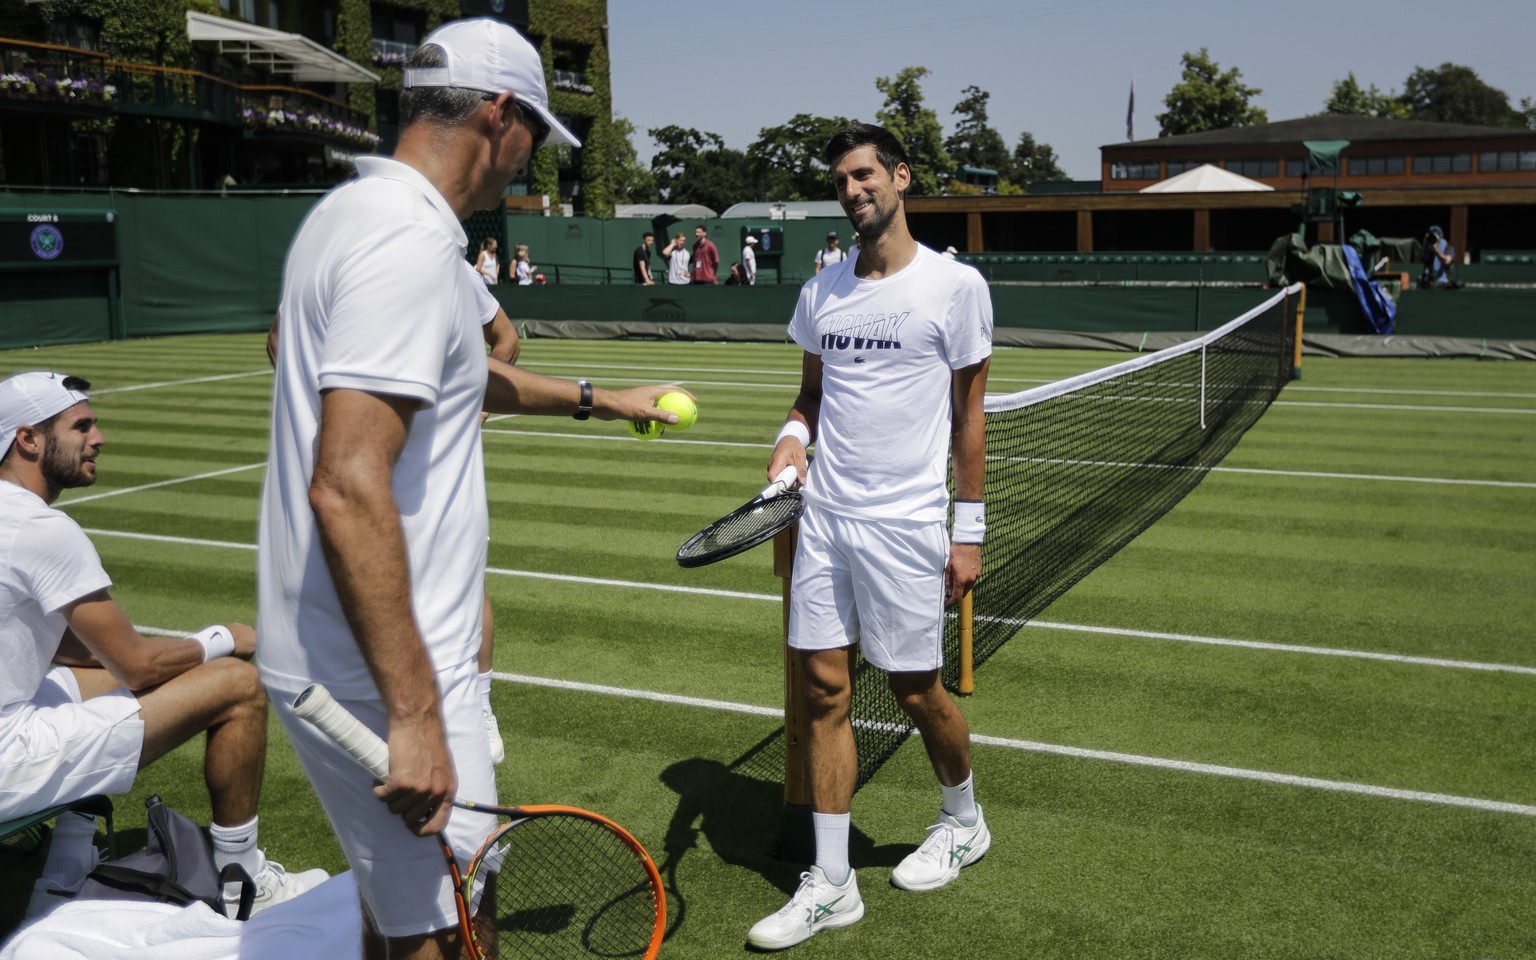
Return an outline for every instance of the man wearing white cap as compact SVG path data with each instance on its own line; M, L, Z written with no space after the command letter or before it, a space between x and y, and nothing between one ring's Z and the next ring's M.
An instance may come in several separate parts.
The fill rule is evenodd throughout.
M266 697L250 663L256 634L245 624L212 625L187 638L141 637L108 592L112 583L87 535L73 519L51 506L63 490L94 484L103 439L82 379L45 371L12 375L0 388L0 663L0 820L12 819L95 794L128 793L140 768L206 729L208 733L204 771L213 813L212 835L217 865L239 863L258 883L256 910L290 898L326 878L324 870L291 875L257 849L257 811L266 745ZM39 915L66 901L95 864L94 817L70 812L59 817L42 877L35 883L27 915Z
M741 258L741 263L744 282L748 285L754 285L756 273L755 247L758 242L756 236L748 235L745 240Z
M466 861L492 825L491 817L450 807L453 795L494 801L495 783L476 687L488 521L479 421L480 411L676 423L653 403L671 386L610 391L530 373L485 356L474 278L463 266L467 239L459 221L494 205L543 142L581 145L549 109L542 64L534 47L505 22L483 18L450 22L429 35L404 65L399 145L393 158L358 157L358 178L331 191L308 215L291 245L285 267L269 461L261 511L258 571L262 678L356 876L364 906L367 957L439 957L459 954L455 903L433 834L442 830ZM390 777L377 787L337 747L291 714L292 698L315 681L388 742Z

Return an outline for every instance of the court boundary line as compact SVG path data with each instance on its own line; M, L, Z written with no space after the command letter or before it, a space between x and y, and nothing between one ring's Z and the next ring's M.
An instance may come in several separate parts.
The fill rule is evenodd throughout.
M1067 624L1050 621L1026 621L1022 627L1144 639L1151 639L1272 652L1306 654L1440 668L1527 675L1536 675L1536 667L1522 665L1460 660L1337 648L1309 647L1300 645L1082 624ZM487 566L487 574L562 583L641 590L754 601L782 603L781 595L671 584L653 583ZM258 545L127 531L114 531L86 528L87 535L256 552Z

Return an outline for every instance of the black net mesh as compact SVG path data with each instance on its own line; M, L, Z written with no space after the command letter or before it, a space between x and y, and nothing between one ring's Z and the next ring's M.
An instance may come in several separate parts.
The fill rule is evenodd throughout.
M1294 331L1294 292L1285 290L1249 313L1199 339L1089 374L1014 395L987 398L987 529L983 574L974 591L973 664L984 663L1028 621L1175 506L1233 448L1290 378ZM851 711L859 761L857 785L862 787L913 731L886 684L884 673L857 658ZM946 621L942 680L953 692L959 680L959 621L952 611Z

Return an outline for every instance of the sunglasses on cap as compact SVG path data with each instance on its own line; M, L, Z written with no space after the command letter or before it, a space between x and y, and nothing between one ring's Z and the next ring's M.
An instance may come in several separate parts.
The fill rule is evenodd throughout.
M530 153L537 152L544 144L551 132L550 126L541 118L537 112L526 106L520 101L514 100L514 106L518 112L521 123L532 132L532 143ZM486 101L494 101L501 95L487 93L481 98Z

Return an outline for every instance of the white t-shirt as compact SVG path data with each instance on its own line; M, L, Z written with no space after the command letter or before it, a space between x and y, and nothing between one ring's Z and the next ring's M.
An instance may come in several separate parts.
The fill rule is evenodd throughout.
M112 586L95 549L77 522L21 486L0 480L0 665L0 740L4 739L20 707L35 698L67 627L61 608L90 594Z
M682 285L692 284L691 270L691 252L685 247L677 247L668 256L668 283Z
M499 272L499 263L496 257L485 250L479 255L477 279L482 279L485 285L490 285L497 283Z
M531 265L529 261L518 259L515 263L515 274L518 285L532 285L534 281L531 270Z
M489 324L493 321L497 312L500 308L499 303L486 287L485 283L473 287L476 293L476 309L482 326ZM464 261L473 276L479 281L480 276L468 262Z
M896 274L877 280L860 280L848 262L824 270L803 286L788 332L798 345L822 359L823 395L817 427L817 453L805 486L805 498L839 514L864 519L944 520L948 511L947 469L952 419L952 371L980 362L991 353L993 314L988 287L978 271L919 246L915 259Z
M814 261L824 269L847 260L847 254L840 248L827 247L818 251Z
M741 260L746 282L749 284L755 283L756 266L754 249L754 245L749 244L744 246L741 257Z
M488 522L479 421L487 377L480 296L488 291L463 265L466 237L452 209L425 178L405 164L376 156L357 159L360 178L334 189L308 214L290 248L285 268L270 450L259 529L259 662L265 681L286 690L319 680L340 698L367 698L378 694L343 612L321 548L307 492L314 471L322 390L351 389L421 401L391 480L406 543L413 613L434 665L440 671L473 659L478 648Z

